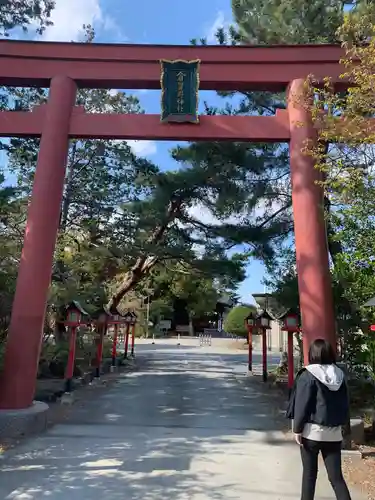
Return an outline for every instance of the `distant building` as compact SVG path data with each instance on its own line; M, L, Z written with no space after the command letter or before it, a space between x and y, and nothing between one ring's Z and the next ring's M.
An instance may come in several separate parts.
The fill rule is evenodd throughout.
M201 333L206 329L217 330L219 333L223 331L223 325L226 317L231 308L233 307L234 303L228 295L223 295L217 302L215 308L211 313L201 317L193 318L191 327L189 324L189 318L186 301L179 299L174 300L172 327L172 331L178 331L185 334L195 335Z

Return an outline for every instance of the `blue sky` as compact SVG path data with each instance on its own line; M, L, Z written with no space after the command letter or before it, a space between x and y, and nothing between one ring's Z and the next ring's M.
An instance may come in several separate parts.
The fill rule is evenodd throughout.
M48 28L41 39L55 41L78 41L82 36L82 25L89 24L94 26L96 33L96 41L104 43L171 44L189 44L190 39L204 37L212 44L216 43L214 35L218 27L230 25L232 18L231 0L92 0L56 0L56 6L53 16L54 26ZM169 149L177 143L165 142L142 141L132 145L136 151L147 156L163 169L174 169L175 165L169 154ZM244 302L251 302L251 293L262 292L264 288L262 282L265 267L259 262L253 261L248 265L247 278L240 288L239 294ZM138 96L145 111L149 113L160 113L160 91L134 91ZM223 100L218 97L215 92L205 91L200 93L200 104L205 100L212 104L223 104ZM209 215L201 212L199 206L194 213L204 219Z

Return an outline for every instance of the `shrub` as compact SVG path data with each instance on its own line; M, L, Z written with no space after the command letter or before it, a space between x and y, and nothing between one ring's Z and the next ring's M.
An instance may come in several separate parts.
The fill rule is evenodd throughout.
M232 309L229 313L224 322L224 330L228 333L240 336L247 337L247 329L245 325L245 319L249 314L255 310L255 307L243 305L239 305Z

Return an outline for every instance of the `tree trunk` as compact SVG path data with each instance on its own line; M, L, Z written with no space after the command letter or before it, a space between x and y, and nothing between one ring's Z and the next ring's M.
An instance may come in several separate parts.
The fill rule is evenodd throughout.
M303 366L303 361L304 357L303 352L303 338L302 340L303 333L296 333L295 336L297 341L299 357L298 360L298 369L301 369Z
M193 319L191 315L189 313L189 336L194 336L194 332Z
M149 257L144 257L138 258L135 264L132 268L126 275L120 286L117 289L115 293L110 300L107 305L107 309L109 310L117 308L119 304L125 295L130 291L140 282L142 278L146 276L157 263L159 258L154 256L153 257L147 256Z

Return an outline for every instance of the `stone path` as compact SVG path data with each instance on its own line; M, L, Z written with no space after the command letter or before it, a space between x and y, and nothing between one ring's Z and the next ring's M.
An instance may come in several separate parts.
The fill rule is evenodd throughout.
M249 381L238 368L238 357L211 348L164 346L160 342L157 346L143 345L139 351L139 369L135 372L124 375L97 398L73 408L68 422L56 426L44 435L25 443L19 448L9 452L0 460L0 499L9 500L85 500L108 499L155 500L249 500L299 500L300 472L299 449L280 430L281 408L261 393L261 385ZM317 500L328 500L334 498L322 470L318 488ZM363 500L358 495L352 500Z

